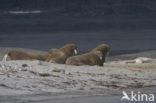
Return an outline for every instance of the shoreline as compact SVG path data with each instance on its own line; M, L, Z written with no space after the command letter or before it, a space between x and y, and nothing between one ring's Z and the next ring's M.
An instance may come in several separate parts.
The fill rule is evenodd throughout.
M150 50L115 50L111 51L109 56L108 57L107 56L108 60L112 60L116 58L118 58L120 60L134 59L138 57L145 57L152 58L156 58L156 50L152 49ZM27 51L39 53L44 54L49 51L44 50L32 49L28 48L24 48L10 47L0 47L0 61L1 59L4 55L7 50L14 50ZM88 52L89 51L79 51L79 55L80 54Z

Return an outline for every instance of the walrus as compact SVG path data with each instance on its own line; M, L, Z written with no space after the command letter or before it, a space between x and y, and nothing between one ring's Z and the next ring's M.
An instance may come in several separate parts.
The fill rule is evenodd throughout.
M103 66L102 58L103 56L102 52L98 51L96 51L92 53L86 53L81 55L69 57L66 61L66 64L79 66L82 65L92 65L90 66L95 65Z
M66 44L66 45L59 49L56 49L52 48L49 52L44 55L38 53L28 52L13 50L9 51L4 55L3 59L5 62L8 56L9 56L11 60L39 60L43 61L52 62L61 63L61 64L65 63L66 58L67 58L73 55L73 53L77 54L77 48L75 44Z
M102 60L104 64L106 58L109 54L110 50L110 46L106 44L102 44L98 46L89 52L90 53L92 53L96 51L101 51L103 55L103 60Z
M46 58L47 57L45 61L49 62L53 62L61 64L64 64L67 58L75 54L76 56L77 52L77 46L74 44L67 44L62 47L63 48L57 49L53 49L53 48L49 51L50 52L46 54Z
M66 64L71 65L78 65L76 66L83 65L96 65L103 66L103 64L105 61L105 59L108 54L110 50L110 47L109 46L105 44L102 44L98 46L89 52L81 55L69 57L66 61Z
M3 59L5 62L8 56L9 56L11 60L39 60L43 61L47 58L46 57L45 55L38 54L40 53L27 52L14 50L9 50L11 51L7 51L3 58Z

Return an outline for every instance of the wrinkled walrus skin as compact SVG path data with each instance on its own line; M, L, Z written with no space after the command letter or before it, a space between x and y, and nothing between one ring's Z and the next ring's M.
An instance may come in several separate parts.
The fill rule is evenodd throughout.
M57 49L52 49L49 51L50 52L46 54L46 58L47 56L46 61L49 62L53 62L61 64L64 64L67 58L73 55L73 54L77 54L77 46L74 44L67 44L62 47L63 48Z
M39 60L44 61L46 59L45 55L42 55L38 53L27 52L14 50L10 50L12 51L8 51L4 56L3 59L5 62L8 56L9 56L11 60Z
M73 56L71 57L66 60L66 64L71 65L78 65L76 66L83 65L96 65L103 66L103 64L105 61L105 59L108 54L110 50L110 47L109 46L105 44L102 44L100 45L94 49L92 50L88 53L82 54L83 55Z
M102 52L98 51L93 52L95 53L86 53L81 55L69 57L66 61L66 64L70 65L74 65L78 66L83 65L92 65L90 66L95 65L103 66L102 58L103 56Z

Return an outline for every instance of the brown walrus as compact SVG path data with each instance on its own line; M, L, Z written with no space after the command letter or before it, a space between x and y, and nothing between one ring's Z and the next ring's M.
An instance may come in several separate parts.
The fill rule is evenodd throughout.
M75 44L66 44L66 45L59 49L51 49L47 54L43 55L38 53L28 52L13 50L9 51L4 55L3 59L5 62L8 56L9 56L11 60L38 60L50 62L54 62L63 64L67 58L73 55L74 52L76 55L77 51L77 48Z
M14 50L13 50L8 51L4 56L3 59L5 62L8 56L9 56L11 60L36 60L34 59L43 61L47 58L46 57L45 55L38 54L40 53L27 52Z
M103 55L103 61L102 59L103 63L104 63L107 56L109 55L110 49L109 45L105 44L102 44L98 46L89 52L90 53L92 53L96 51L101 51Z
M78 65L76 66L85 65L96 65L103 66L102 58L103 56L102 52L98 51L96 51L92 53L86 53L81 55L69 57L66 61L66 64L73 65Z
M73 65L78 65L76 66L83 65L96 65L103 66L103 64L105 61L105 59L108 54L110 50L110 47L109 46L105 44L102 44L100 45L88 53L83 54L81 55L69 57L66 61L66 64Z
M67 44L62 47L63 48L57 49L52 49L49 51L50 52L46 54L46 58L47 57L45 61L50 62L55 62L60 64L64 64L67 58L73 55L74 53L77 54L77 46L74 44Z

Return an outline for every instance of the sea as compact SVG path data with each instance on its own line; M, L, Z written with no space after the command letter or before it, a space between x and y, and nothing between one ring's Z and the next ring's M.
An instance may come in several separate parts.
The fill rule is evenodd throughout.
M100 16L96 15L85 15L73 14L75 15L69 14L57 14L53 12L49 11L33 10L35 11L16 11L0 12L0 47L11 47L24 48L35 49L44 51L48 51L51 48L59 48L64 45L68 43L75 43L78 47L79 53L83 53L88 51L103 43L110 45L111 49L111 54L113 55L125 53L130 53L143 51L154 50L156 49L156 16L148 15L104 15Z

